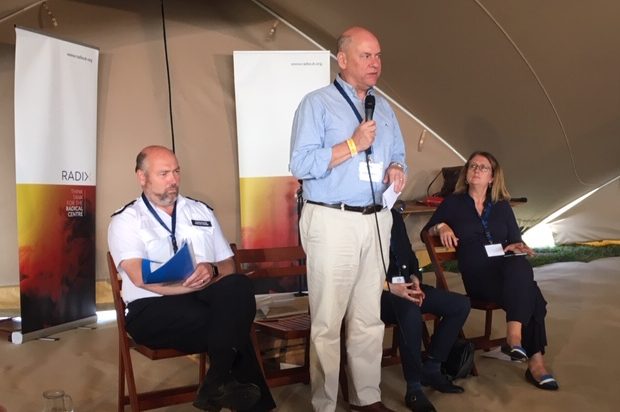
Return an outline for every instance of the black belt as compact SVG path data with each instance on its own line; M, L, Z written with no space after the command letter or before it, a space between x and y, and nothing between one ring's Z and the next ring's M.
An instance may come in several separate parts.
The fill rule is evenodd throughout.
M384 206L376 204L364 206L350 206L343 203L334 204L330 204L326 203L307 200L306 202L311 204L318 205L335 209L338 209L346 211L357 212L366 215L375 213L381 211Z

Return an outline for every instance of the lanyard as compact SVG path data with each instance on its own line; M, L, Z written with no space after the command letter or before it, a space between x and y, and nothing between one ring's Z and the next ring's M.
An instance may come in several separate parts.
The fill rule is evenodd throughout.
M177 243L175 235L176 221L176 211L177 203L175 200L173 211L171 217L172 218L171 222L172 228L170 229L163 221L148 200L146 196L142 192L142 198L144 202L148 209L155 218L160 224L163 227L170 233L171 240L173 248L173 252L176 253L178 249Z
M491 234L489 229L488 222L492 205L491 199L486 203L480 218L483 227L485 236L489 244L493 244L493 242Z
M363 120L361 115L350 98L346 93L342 87L337 81L336 78L333 83L337 89L347 102L353 111L359 122L362 123Z

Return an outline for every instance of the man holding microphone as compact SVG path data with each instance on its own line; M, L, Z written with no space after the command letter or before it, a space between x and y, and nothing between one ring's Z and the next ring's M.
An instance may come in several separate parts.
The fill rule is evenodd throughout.
M360 27L348 28L339 38L337 60L341 71L333 83L306 95L296 111L292 131L290 168L293 175L302 180L305 202L300 221L301 240L307 255L309 299L312 320L311 333L311 360L310 364L313 408L317 411L334 411L336 407L340 358L340 324L345 321L351 409L358 411L390 411L381 402L380 384L382 347L384 327L380 317L380 300L388 254L392 217L390 211L382 206L382 194L391 184L396 192L401 192L406 182L405 149L402 135L395 114L385 99L374 94L374 88L381 73L381 51L378 39L369 31Z

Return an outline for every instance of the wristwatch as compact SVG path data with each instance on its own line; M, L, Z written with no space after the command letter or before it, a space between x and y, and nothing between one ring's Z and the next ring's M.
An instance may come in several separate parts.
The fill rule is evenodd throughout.
M392 167L393 166L398 168L402 170L403 171L405 171L405 166L402 164L398 162L391 162L388 167Z

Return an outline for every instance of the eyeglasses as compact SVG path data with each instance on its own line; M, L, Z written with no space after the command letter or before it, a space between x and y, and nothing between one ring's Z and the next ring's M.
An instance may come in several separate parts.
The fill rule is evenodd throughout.
M470 169L468 170L474 171L478 170L482 173L490 172L492 169L492 167L484 165L482 165L474 163L470 163L468 168Z

